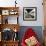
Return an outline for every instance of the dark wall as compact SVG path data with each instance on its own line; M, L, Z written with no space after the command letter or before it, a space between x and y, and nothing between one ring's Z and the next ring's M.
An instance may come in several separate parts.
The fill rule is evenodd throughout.
M43 33L42 26L21 26L20 29L19 33L19 37L20 41L21 41L25 32L28 28L32 28L37 34L38 38L40 42L43 42Z

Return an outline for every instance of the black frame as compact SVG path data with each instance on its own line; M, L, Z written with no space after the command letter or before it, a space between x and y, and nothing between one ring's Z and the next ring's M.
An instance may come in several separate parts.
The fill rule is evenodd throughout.
M26 21L36 21L37 19L37 7L23 7L23 20ZM31 20L26 19L25 20L24 14L25 10L24 12L25 9L35 9L35 19L31 19L33 20L30 19Z

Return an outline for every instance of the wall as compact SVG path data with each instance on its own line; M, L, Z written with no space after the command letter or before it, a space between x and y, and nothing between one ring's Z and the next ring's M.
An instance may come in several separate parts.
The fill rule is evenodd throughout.
M23 1L21 0L20 5L21 5L20 8L20 16L22 16L18 19L21 20L20 23L20 25L25 26L25 25L28 26L43 26L43 11L42 0L35 0L37 1L33 0L34 1L30 0L25 0ZM23 21L23 15L22 17L23 13L23 9L22 11L23 7L37 7L37 21Z
M19 16L20 14L19 18L19 22L20 26L43 26L44 22L43 24L43 17L44 19L43 13L43 9L42 2L44 1L40 0L35 0L37 1L33 0L17 0L18 5L16 6L19 6ZM24 21L23 18L23 7L37 7L37 21ZM15 6L15 5L14 1L16 0L8 0L10 1L6 0L0 0L0 6L2 7L6 6L5 7L9 6L7 7L11 6Z

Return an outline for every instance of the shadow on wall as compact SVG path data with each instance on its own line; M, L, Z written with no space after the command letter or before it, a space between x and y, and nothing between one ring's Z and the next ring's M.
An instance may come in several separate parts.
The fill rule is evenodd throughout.
M41 43L43 42L43 36L41 35L43 35L42 31L43 33L42 26L21 26L20 29L19 33L19 37L20 43L22 39L26 30L29 28L31 28L35 31L33 32L36 32L38 38Z

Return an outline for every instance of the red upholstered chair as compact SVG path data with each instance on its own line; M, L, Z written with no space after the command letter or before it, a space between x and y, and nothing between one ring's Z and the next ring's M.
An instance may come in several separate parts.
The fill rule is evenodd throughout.
M21 46L41 46L40 42L38 41L36 33L34 32L32 28L28 28L25 33L24 37L22 39ZM32 41L31 40L34 39L36 40L34 40L36 44L35 45L31 45L31 42L28 41ZM30 45L28 45L29 42ZM32 38L32 37L33 37L34 38ZM35 38L36 38L37 39L35 39ZM27 41L27 39L28 39L28 40ZM33 43L32 42L32 44L33 44ZM30 40L29 40L29 39L30 39Z

